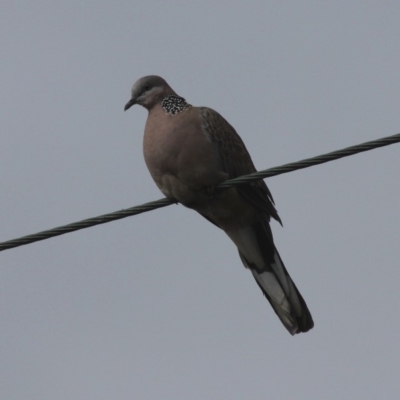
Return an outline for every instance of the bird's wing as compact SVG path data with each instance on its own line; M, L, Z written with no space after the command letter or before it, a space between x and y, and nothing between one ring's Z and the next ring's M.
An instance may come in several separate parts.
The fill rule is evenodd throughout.
M235 130L220 114L213 110L202 106L201 111L204 129L209 138L216 147L217 153L224 171L228 174L230 179L256 172L256 169L248 152L242 140ZM267 186L263 180L259 180L251 183L238 185L237 189L241 196L251 203L261 211L281 223L280 218L275 208L273 197Z

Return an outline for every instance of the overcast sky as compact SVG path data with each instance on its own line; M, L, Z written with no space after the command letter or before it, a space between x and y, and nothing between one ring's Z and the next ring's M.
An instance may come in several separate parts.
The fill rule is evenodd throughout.
M6 400L203 399L397 399L400 391L400 273L399 269L400 247L400 145L395 145L267 180L285 227L272 222L276 244L291 275L306 300L316 323L312 332L291 337L283 327L225 235L191 210L174 206L2 252L0 258L0 398ZM400 132L400 3L396 1L119 1L2 1L0 7L0 242L10 239L161 198L143 162L142 135L147 112L139 106L123 113L133 82L143 75L160 74L191 104L209 106L219 111L238 131L260 170Z

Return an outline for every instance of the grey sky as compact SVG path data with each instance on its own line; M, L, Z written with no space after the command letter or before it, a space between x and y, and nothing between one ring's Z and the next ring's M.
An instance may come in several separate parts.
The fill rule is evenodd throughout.
M0 398L9 400L124 399L355 399L398 398L400 351L399 237L400 229L399 195L400 145L393 146L267 180L285 227L272 223L276 243L286 265L314 316L315 329L292 338L278 320L248 271L241 264L235 248L221 232L190 210L175 206L0 253ZM158 74L192 104L214 107L239 131L259 170L400 132L400 3L392 1L258 1L250 2L118 1L2 1L0 8L0 136L0 241L161 198L144 164L141 147L146 111L137 107L123 114L133 81L146 74Z

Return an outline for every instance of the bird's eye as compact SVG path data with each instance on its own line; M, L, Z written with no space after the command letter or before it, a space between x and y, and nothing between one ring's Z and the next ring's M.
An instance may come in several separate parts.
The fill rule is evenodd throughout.
M150 90L151 86L149 84L145 84L147 85L144 85L144 90L146 91Z

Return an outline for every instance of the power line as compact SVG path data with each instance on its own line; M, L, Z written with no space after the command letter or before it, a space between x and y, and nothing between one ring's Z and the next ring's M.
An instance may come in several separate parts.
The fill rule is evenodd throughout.
M228 188L236 185L249 183L257 180L282 174L324 163L363 152L386 146L400 142L400 133L394 135L356 145L314 157L252 173L252 174L228 180L218 185L216 188L221 189ZM177 202L176 200L164 198L159 200L122 210L92 218L87 219L34 234L11 240L0 243L0 251L28 244L82 229L124 218L167 206Z

